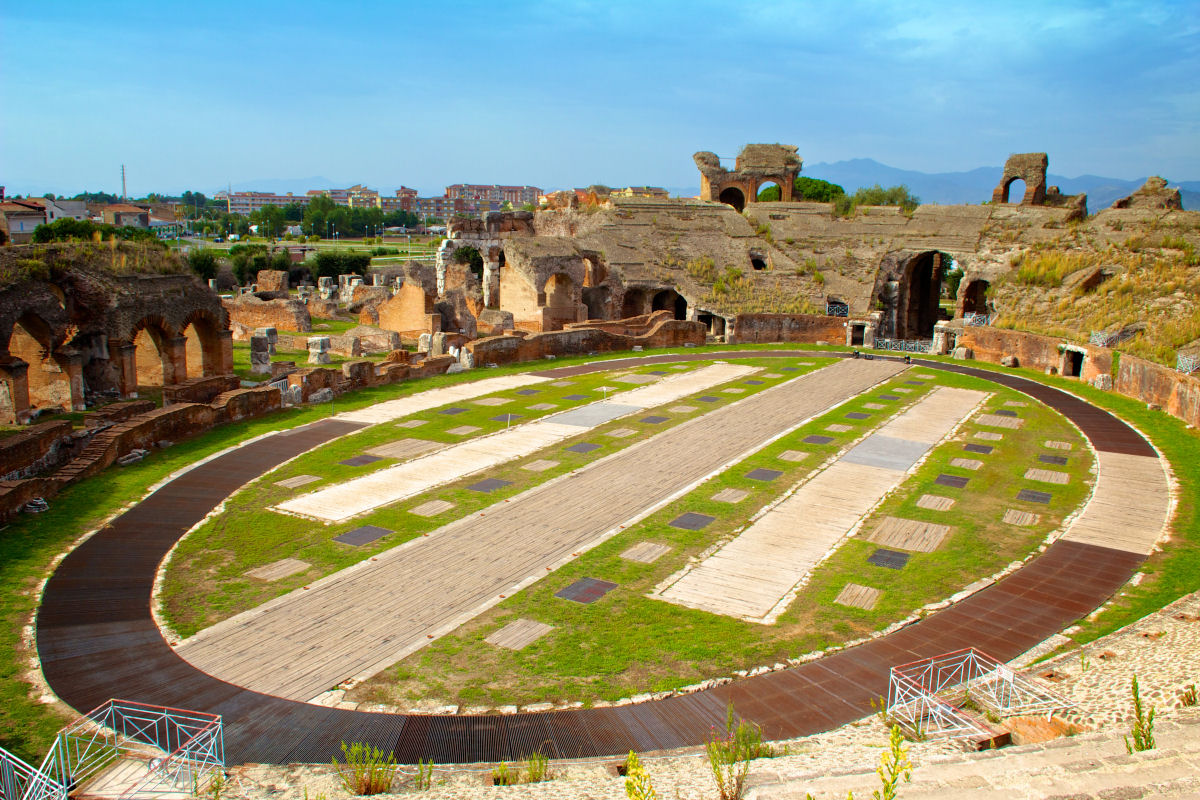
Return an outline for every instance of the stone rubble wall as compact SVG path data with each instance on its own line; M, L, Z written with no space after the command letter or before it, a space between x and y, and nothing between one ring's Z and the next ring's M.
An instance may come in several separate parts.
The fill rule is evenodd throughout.
M1018 366L1047 372L1051 370L1061 371L1063 360L1062 346L1066 345L1086 353L1082 368L1081 381L1090 382L1101 375L1110 375L1112 367L1112 349L1097 346L1076 344L1059 338L1019 331L987 327L965 327L957 336L957 346L971 348L975 359L995 363L1002 363L1005 358L1016 357L1019 361Z
M69 421L61 420L35 424L13 435L0 440L0 480L12 480L30 476L54 464L70 453L72 441L72 426Z
M1200 378L1132 356L1124 355L1119 359L1115 386L1117 392L1150 404L1157 405L1170 414L1193 426L1200 426Z
M739 314L734 317L727 333L727 342L732 343L775 342L802 343L813 343L823 341L833 344L845 344L847 318L821 315L789 314Z
M282 330L307 332L313 330L308 307L298 300L278 299L263 301L251 294L247 294L233 300L225 299L222 303L229 316L234 340L248 341L256 328L271 327Z
M560 331L532 334L525 336L498 336L467 342L465 347L474 365L515 363L553 357L628 350L636 346L647 348L675 347L704 344L706 327L698 322L669 319L661 322L643 336L626 336L597 328L583 327Z
M209 403L223 393L238 389L240 385L240 379L235 375L223 375L190 379L181 383L163 387L163 405L167 406L182 403Z

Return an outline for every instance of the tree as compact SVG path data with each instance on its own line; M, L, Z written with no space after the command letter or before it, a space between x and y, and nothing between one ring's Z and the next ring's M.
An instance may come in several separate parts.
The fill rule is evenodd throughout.
M794 196L796 200L803 200L817 202L832 202L845 194L844 188L839 185L823 180L798 175L794 182ZM781 196L780 188L775 184L760 191L756 199L761 202L778 201Z
M215 278L217 273L217 259L215 253L209 248L195 248L189 251L187 258L189 266L196 275L205 281Z
M455 263L468 266L471 271L482 281L484 266L484 260L478 249L472 246L464 246L455 250L453 254L453 259Z
M240 285L247 285L252 283L258 272L269 268L268 247L263 244L255 243L253 244L237 244L230 248L229 255L232 262L234 273Z
M861 187L851 196L841 196L835 200L835 213L844 216L850 216L859 205L887 206L899 206L907 213L911 213L920 203L919 198L911 194L907 186L901 185L885 188L878 184L870 187Z

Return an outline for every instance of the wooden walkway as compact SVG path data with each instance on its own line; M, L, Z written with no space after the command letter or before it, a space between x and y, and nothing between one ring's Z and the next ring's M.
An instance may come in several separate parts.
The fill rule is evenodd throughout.
M988 395L983 392L940 387L876 431L850 453L883 451L873 464L842 458L825 468L705 560L675 576L652 596L671 603L770 625L790 604L791 595L818 564L825 560L887 494L904 480L912 463L896 465L888 452L900 451L915 463L975 410ZM896 447L895 440L918 443L919 447ZM872 440L885 443L883 448L872 448Z
M903 366L888 362L840 361L825 369L801 377L695 419L586 467L442 528L207 629L177 648L180 655L208 673L253 690L298 700L308 700L349 679L364 679L451 631L522 586L530 584L680 494L725 465L756 450L780 432L896 374Z
M378 403L359 410L337 414L334 418L346 422L361 424L376 424L399 419L406 416L453 403L471 400L490 394L545 382L547 378L530 373L523 373L478 380L430 390L389 401Z
M279 510L329 522L341 521L408 498L501 464L533 454L554 444L585 433L589 427L660 404L665 403L756 372L756 368L729 364L715 364L689 373L672 376L654 385L614 394L611 398L541 420L518 425L494 434L463 442L413 460L287 500L274 508ZM589 409L596 412L594 418L581 425L578 419L585 417ZM557 421L570 418L578 421L571 423ZM416 403L422 395L407 398Z
M442 763L516 760L536 751L553 758L601 757L701 745L723 724L729 702L745 718L761 725L767 738L789 738L829 730L872 713L871 702L887 691L888 667L974 645L1002 660L1011 659L1095 609L1124 584L1144 560L1137 552L1062 540L998 583L894 633L799 666L665 700L629 706L483 716L403 715L327 708L266 695L216 679L179 658L154 624L149 605L157 566L177 540L239 486L303 452L353 430L356 426L327 419L281 435L260 438L176 477L76 548L59 563L44 589L35 627L37 651L45 678L55 695L82 713L114 697L222 714L227 763L328 763L343 742L365 742L412 764L420 757ZM1068 416L1099 452L1155 457L1154 449L1133 429L1114 416L1070 394L1017 375L956 364L920 362L923 368L971 375L1019 390ZM744 357L797 357L798 350L662 354L555 369L538 374L546 378L639 365ZM1171 499L1160 493L1157 508L1166 509ZM805 358L843 357L804 352Z
M1170 494L1163 461L1156 457L1130 455L1100 451L1098 455L1099 472L1092 498L1062 539L1116 549L1148 556L1166 532L1168 521L1168 504L1162 501Z

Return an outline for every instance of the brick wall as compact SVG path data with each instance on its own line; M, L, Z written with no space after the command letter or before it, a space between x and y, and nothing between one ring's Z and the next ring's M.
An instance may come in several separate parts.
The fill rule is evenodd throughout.
M739 314L733 318L727 340L732 343L776 342L799 343L812 343L824 341L834 344L844 344L846 340L846 319L821 315L793 314Z
M25 477L54 465L56 461L70 457L72 426L68 420L41 423L31 426L11 436L0 439L0 480L10 480Z

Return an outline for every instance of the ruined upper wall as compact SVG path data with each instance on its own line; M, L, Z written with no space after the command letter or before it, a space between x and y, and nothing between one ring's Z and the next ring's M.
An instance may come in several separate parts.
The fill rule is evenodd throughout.
M1165 178L1154 176L1147 180L1145 184L1130 195L1113 202L1112 209L1159 209L1182 210L1181 194L1179 188L1169 189Z
M754 201L761 185L773 181L780 186L782 200L790 201L793 196L795 178L799 174L802 164L796 146L776 144L751 144L743 147L735 162L735 170L729 171L721 166L719 157L710 151L695 152L694 161L701 174L700 200L725 202L740 211L746 203Z

